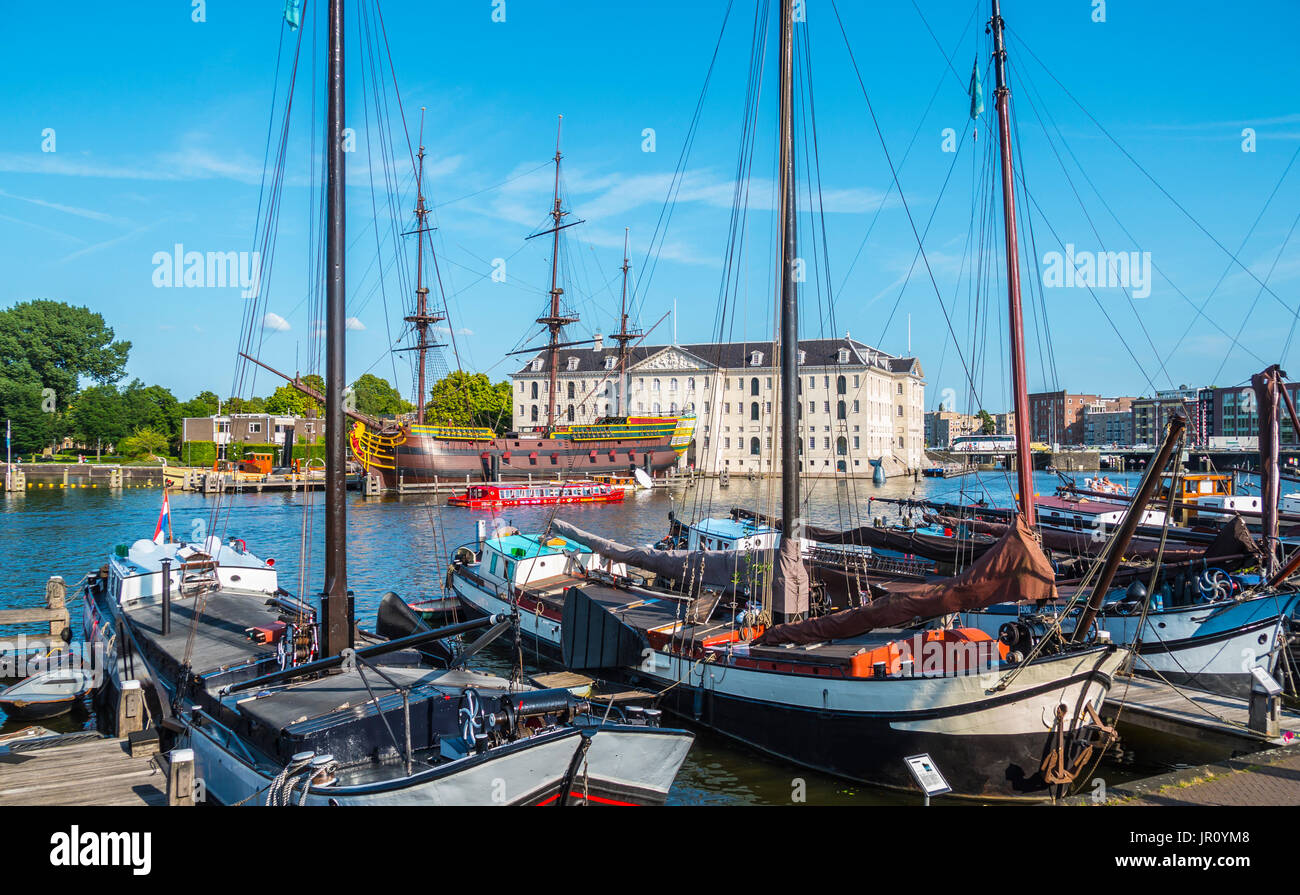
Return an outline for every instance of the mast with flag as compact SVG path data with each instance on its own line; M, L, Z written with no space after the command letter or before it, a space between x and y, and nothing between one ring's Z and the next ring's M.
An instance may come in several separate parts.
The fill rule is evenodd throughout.
M172 534L170 521L169 490L164 486L163 500L162 505L152 540L156 544L162 544L172 541ZM164 540L164 525L166 530L166 537Z

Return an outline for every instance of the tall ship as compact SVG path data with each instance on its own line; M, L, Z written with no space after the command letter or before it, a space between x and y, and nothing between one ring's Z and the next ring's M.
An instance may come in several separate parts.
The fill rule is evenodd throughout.
M696 423L693 414L636 416L627 413L627 364L630 348L646 335L628 325L627 275L630 268L625 240L620 325L612 337L617 344L617 363L610 371L618 386L611 413L584 424L575 423L572 404L563 415L558 407L560 350L596 341L568 341L564 330L580 318L565 304L560 279L561 233L580 221L567 222L560 194L561 150L557 128L554 194L550 227L529 237L552 237L551 284L548 307L536 321L547 329L547 343L514 354L534 353L530 368L549 373L546 413L530 430L499 432L487 426L445 425L426 411L427 352L443 346L429 340L432 329L447 317L429 304L429 290L424 284L424 239L429 211L422 188L424 148L420 147L415 232L417 236L416 297L414 312L405 318L416 340L408 349L417 353L415 414L404 420L379 421L354 412L349 438L352 454L369 475L377 477L385 490L468 477L491 481L516 478L568 478L642 469L653 476L675 465L690 445Z

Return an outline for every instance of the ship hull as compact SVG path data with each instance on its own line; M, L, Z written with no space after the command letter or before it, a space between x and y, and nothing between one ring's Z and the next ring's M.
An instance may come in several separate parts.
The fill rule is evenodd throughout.
M653 475L669 469L677 463L680 451L671 438L609 440L596 443L533 437L505 437L489 440L452 440L409 431L399 444L394 444L387 462L368 462L366 456L358 456L369 474L378 475L385 489L395 489L400 485L417 485L463 481L487 481L586 477L599 474L624 473L640 468Z

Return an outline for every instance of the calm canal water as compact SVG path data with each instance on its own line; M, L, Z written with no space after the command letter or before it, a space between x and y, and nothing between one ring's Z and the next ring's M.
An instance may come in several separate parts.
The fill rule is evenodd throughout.
M49 575L65 577L74 620L80 613L78 580L102 564L113 546L152 536L162 498L159 488L129 488L116 493L103 488L36 489L0 499L0 609L40 605ZM410 599L440 594L449 550L474 539L476 520L493 516L444 506L434 497L366 499L349 494L349 579L362 625L370 627L379 598L390 590ZM319 494L227 494L214 526L213 498L193 493L171 494L172 529L177 538L207 531L245 539L253 553L277 559L282 585L295 593L316 594L322 585L323 515ZM808 804L870 804L915 803L919 798L858 786L775 762L715 736L700 734L670 797L677 804L790 804L796 778L803 780ZM687 519L740 506L769 512L779 503L778 482L734 479L725 490L709 479L688 488L636 493L620 504L559 509L559 514L572 523L633 544L653 541L664 535L670 510ZM993 505L1009 505L1015 478L1002 471L951 479L894 480L878 486L868 481L815 480L806 484L807 522L825 525L862 524L869 516L896 515L892 504L871 504L871 498L927 497L957 501L986 497ZM497 517L525 531L540 529L550 516L551 508L508 509ZM1059 482L1054 474L1038 473L1036 491L1051 494ZM480 664L504 671L505 659L490 655ZM64 728L90 723L74 716L63 720ZM1136 482L1138 473L1111 476L1113 480ZM0 734L22 725L5 723L0 712ZM18 630L0 627L0 638L11 638ZM304 519L309 519L309 537L304 538Z

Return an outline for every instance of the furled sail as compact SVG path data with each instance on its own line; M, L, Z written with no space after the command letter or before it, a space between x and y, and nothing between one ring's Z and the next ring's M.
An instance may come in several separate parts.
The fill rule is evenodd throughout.
M746 551L714 551L660 550L648 547L634 547L595 535L557 518L552 524L552 530L559 535L587 546L598 555L664 576L693 588L699 586L722 588L753 583L761 564L758 554Z
M960 575L945 581L908 588L906 593L889 593L864 606L850 609L802 622L774 626L754 642L762 645L803 644L852 637L878 628L896 626L918 618L934 617L956 612L980 609L999 603L1037 602L1054 599L1056 595L1053 569L1028 526L1018 516L1016 522L997 543Z

